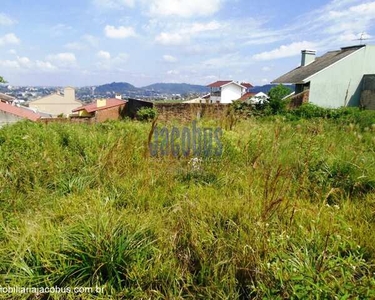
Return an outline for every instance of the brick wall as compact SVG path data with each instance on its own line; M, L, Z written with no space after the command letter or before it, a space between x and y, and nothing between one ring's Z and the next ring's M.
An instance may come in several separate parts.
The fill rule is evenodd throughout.
M194 104L188 103L158 103L154 103L154 107L158 112L158 120L163 121L171 121L176 120L186 122L184 121L188 122L199 119L203 117L216 119L220 119L226 116L228 112L229 105L223 104L210 104L198 103Z
M53 123L81 123L90 124L94 123L94 119L92 118L74 117L70 118L43 118L38 120L37 122L46 124Z
M309 90L307 90L303 92L293 96L289 98L290 100L289 104L289 108L296 108L300 106L305 103L308 103L309 101Z
M119 106L102 110L96 112L95 117L95 122L100 123L104 122L108 120L118 120L122 118L124 114L124 111L125 105L120 105L122 106Z

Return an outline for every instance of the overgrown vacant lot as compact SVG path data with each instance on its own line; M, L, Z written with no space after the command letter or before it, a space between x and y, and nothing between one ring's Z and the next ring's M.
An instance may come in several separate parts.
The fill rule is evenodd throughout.
M367 124L356 124L347 119L329 120L318 118L291 121L282 117L254 118L238 122L229 130L224 121L203 121L204 126L223 126L223 157L206 159L197 167L189 163L190 158L152 158L147 155L147 143L151 124L128 121L89 126L85 125L20 123L0 130L0 286L39 287L103 287L105 294L84 294L82 299L127 298L156 299L283 299L287 298L352 299L375 299L375 152L375 125L371 127L374 118L366 114ZM77 295L50 294L53 299L77 298ZM0 295L4 298L23 299L31 295Z

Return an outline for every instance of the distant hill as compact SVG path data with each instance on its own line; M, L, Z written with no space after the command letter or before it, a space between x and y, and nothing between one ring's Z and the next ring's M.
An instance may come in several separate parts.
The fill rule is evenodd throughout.
M164 94L178 94L197 93L205 93L209 91L207 87L199 85L194 85L183 83L157 83L141 88L148 91L153 91Z
M140 91L140 89L128 83L122 82L118 82L120 83L113 82L113 83L101 85L96 87L95 92L95 93L100 94L113 94L117 93L124 94L131 92L135 92Z
M252 91L250 92L257 93L262 92L266 94L268 94L268 92L274 87L278 85L276 84L269 84L261 86L256 86L249 90ZM293 85L283 85L289 88L293 91L295 90L295 86Z

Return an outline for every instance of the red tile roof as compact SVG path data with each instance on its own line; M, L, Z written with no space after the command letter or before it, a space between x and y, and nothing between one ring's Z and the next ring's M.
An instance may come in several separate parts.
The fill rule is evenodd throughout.
M247 93L246 93L239 99L237 100L244 101L245 101L251 98L257 94L249 92Z
M106 99L106 105L101 107L97 107L97 102L91 103L91 104L80 107L73 110L71 111L74 112L78 112L84 110L85 110L89 113L96 112L94 111L99 111L105 109L112 108L118 106L124 105L126 102L123 100L113 98L111 99Z
M27 119L32 121L36 121L42 117L39 114L35 113L32 111L21 107L13 106L13 105L0 102L0 111L3 111L7 113L12 114L21 118Z
M216 88L221 87L227 84L233 82L231 80L227 81L217 81L207 86L209 87Z
M252 84L248 83L241 83L241 85L247 88L251 88L254 86Z

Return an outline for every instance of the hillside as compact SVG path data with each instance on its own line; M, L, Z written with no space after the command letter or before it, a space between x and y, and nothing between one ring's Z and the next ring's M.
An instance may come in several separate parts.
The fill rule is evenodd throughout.
M136 92L140 90L140 89L128 83L123 82L119 82L119 83L114 82L112 83L101 85L96 87L95 92L95 93L100 94L112 94L116 93L125 94L129 92Z
M251 92L256 93L262 92L266 94L274 87L278 85L276 84L268 84L266 85L260 86L256 86L251 89ZM283 85L289 88L293 91L294 91L295 87L294 85Z
M143 87L144 90L153 91L160 93L169 94L177 94L196 93L205 93L209 91L209 89L205 86L198 85L194 85L183 83L157 83L147 86Z

